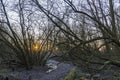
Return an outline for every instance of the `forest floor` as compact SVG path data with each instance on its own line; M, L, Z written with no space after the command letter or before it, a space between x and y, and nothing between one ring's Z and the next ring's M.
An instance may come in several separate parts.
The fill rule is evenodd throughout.
M60 63L56 61L48 61L54 64L52 65L55 65L52 67L54 68L54 66L56 66L58 66L54 69L53 69L51 68L51 64L50 67L44 66L46 67L34 67L34 68L30 70L26 70L21 68L22 69L18 69L14 71L3 69L0 74L0 75L4 75L9 77L10 79L11 80L16 80L14 78L18 79L19 80L63 80L63 79L70 71L74 66L71 64L64 63Z
M17 69L14 71L13 71L9 69L4 69L0 70L0 75L3 75L9 77L10 79L8 80L64 80L64 78L71 70L71 69L75 68L75 66L68 62L69 63L65 62L60 62L53 60L49 60L51 61L48 61L49 66L50 67L44 66L46 67L34 67L34 68L30 70L26 70L22 68ZM93 75L94 79L92 80L120 80L120 68L113 66L111 66L111 69L106 69L100 72ZM83 72L83 76L85 77L89 77L92 75L86 72ZM52 65L53 69L51 68L51 64L49 64L50 63L54 64L53 65L53 67ZM1 76L0 76L0 80L2 80ZM77 79L80 80L84 80L84 79ZM89 80L90 79L86 79L85 80Z

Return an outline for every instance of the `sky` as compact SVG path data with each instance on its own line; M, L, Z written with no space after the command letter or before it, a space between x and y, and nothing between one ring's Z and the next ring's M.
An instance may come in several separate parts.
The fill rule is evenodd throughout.
M11 23L16 23L17 24L17 22L19 22L19 17L18 16L19 16L18 14L14 8L17 8L14 6L18 2L18 0L3 0L6 6L7 5L8 7L6 7L9 16L9 19L10 19ZM57 11L60 13L62 11L64 12L64 3L63 3L63 0L60 0L60 1L57 0L52 0L50 1L50 0L48 0L51 3L51 1L54 2L56 5L54 5L54 7L57 7ZM120 7L120 0L114 0L115 3L114 5L115 5L115 8L117 8ZM40 1L40 4L45 5L46 6L47 4L46 2L47 2L47 0L39 0ZM42 17L44 17L45 15L42 16L36 16L36 18L42 19L42 21L44 21L45 23L46 19L42 19ZM77 0L76 1L73 0L74 1L74 4L78 4L79 5L79 3L77 3ZM85 0L84 1L82 0L80 2L82 2L83 4L85 4ZM37 11L36 14L38 14L38 15L42 13L38 13ZM56 2L60 2L57 5ZM35 29L35 32L37 32L37 29ZM59 4L60 8L57 7ZM107 1L107 0L104 0ZM54 8L53 11L54 11ZM43 25L43 24L40 24ZM49 4L50 5L50 4ZM106 5L107 5L107 4ZM35 17L35 16L34 17ZM45 17L46 18L46 17ZM42 23L42 22L41 22Z

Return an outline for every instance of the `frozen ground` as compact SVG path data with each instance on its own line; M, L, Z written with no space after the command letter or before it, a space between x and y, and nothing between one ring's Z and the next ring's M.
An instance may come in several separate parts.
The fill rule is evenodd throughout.
M56 61L50 60L48 63L49 68L44 67L40 68L42 67L36 67L33 69L28 71L24 70L11 72L9 74L10 77L10 75L16 77L17 79L24 80L63 80L63 79L69 72L74 66L70 64L64 63L60 63Z
M35 67L32 69L31 70L19 69L15 71L8 71L6 75L5 73L5 75L10 78L8 80L63 80L64 77L69 73L71 69L75 68L76 67L71 64L72 63L66 62L68 63L63 62L59 63L59 62L54 60L50 60L47 62L47 66L43 67ZM94 79L92 80L120 80L120 68L116 67L112 66L114 67L111 67L111 69L106 69L94 75ZM90 74L85 72L83 72L83 74L85 77L90 76ZM6 80L8 79L2 79L2 76L0 76L0 80ZM2 75L4 75L3 72Z

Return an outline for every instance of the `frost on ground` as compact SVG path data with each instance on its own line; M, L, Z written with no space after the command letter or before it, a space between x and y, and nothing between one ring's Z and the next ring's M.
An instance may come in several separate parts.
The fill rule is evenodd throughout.
M64 78L74 66L70 64L64 63L63 62L61 63L58 62L53 60L49 60L47 63L48 68L47 66L47 68L43 67L44 68L37 67L33 69L28 71L24 70L11 72L10 71L9 76L12 76L20 80L60 80Z

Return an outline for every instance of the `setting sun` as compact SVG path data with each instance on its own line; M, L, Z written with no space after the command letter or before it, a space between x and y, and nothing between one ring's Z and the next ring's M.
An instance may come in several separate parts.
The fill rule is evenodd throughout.
M39 45L37 43L33 45L33 49L34 51L38 51L39 47Z

